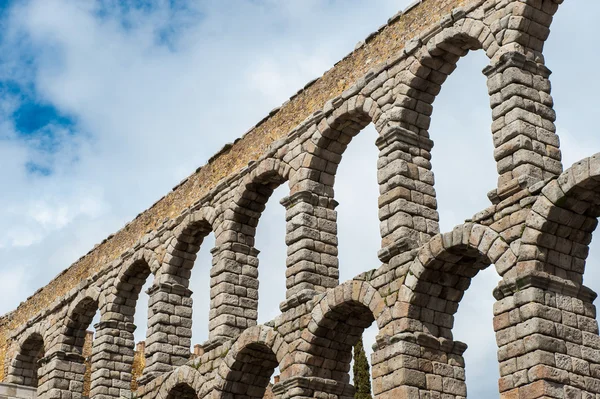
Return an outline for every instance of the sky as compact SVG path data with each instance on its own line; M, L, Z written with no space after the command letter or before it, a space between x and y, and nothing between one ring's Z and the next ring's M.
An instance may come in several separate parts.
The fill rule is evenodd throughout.
M82 2L63 0L0 0L0 171L0 218L4 227L0 230L0 315L11 310L100 241L123 226L205 162L227 142L233 141L313 78L318 77L397 11L405 8L410 0L238 0L202 1L98 0ZM495 187L497 177L490 131L491 114L483 70L488 61L482 51L466 55L444 86L435 103L430 135L436 143L432 153L442 231L446 231L490 205L486 193ZM546 64L550 69L565 167L600 150L600 137L594 130L600 81L586 70L600 64L600 54L588 50L595 45L595 16L600 13L600 3L594 0L566 1L559 10L545 49ZM380 242L377 214L376 133L371 125L355 138L342 158L335 186L338 211L340 277L342 281L379 266L376 255ZM492 267L478 274L460 306L454 329L455 339L466 342L467 382L470 397L498 397L496 349L492 325L492 290L499 280ZM285 186L275 191L261 219L256 240L260 260L259 323L274 318L285 295L284 209L278 202L286 193ZM194 292L194 344L207 339L209 251L215 240L209 235L201 249L192 276L191 288ZM599 247L597 240L592 245L584 282L595 291L600 290ZM145 337L145 294L138 305L136 340ZM375 328L365 333L365 347L374 343Z

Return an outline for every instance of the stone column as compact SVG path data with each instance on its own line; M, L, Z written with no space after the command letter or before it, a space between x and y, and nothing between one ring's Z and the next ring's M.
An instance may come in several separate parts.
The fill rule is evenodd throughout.
M378 162L378 181L380 189L379 204L380 227L382 239L382 251L386 252L390 248L396 246L396 240L412 240L417 246L428 241L431 236L439 233L439 220L433 174L430 161L431 157L430 152L434 144L426 135L426 131L418 134L401 126L404 113L410 111L394 112L394 108L389 111L398 120L392 123L379 137L376 142L380 152Z
M210 294L211 298L209 320L209 341L202 345L207 352L227 340L237 337L244 329L257 325L258 307L258 250L245 244L228 242L212 249L213 259L213 266L211 270Z
M501 399L566 398L594 399L600 394L600 340L595 307L592 303L597 294L587 288L559 278L539 273L500 283L494 292L497 302L494 307L494 327L499 348L500 374L499 387Z
M83 396L83 392L85 368L84 358L80 355L73 353L66 354L65 352L57 351L48 356L41 359L38 373L39 383L37 393L37 397L41 399L81 399Z
M286 271L286 302L292 301L296 303L298 298L302 297L308 300L316 293L320 293L339 284L337 225L337 213L335 209L338 204L334 199L312 193L308 191L301 191L282 199L281 203L286 209L286 242L287 248ZM284 302L281 307L287 308Z
M556 116L553 108L553 100L550 94L551 88L549 78L551 71L543 65L526 59L524 55L518 52L509 52L504 54L493 64L485 68L483 72L488 78L488 87L493 119L492 130L495 149L494 154L499 175L497 194L500 201L516 192L537 182L562 173L561 155L559 148L559 141L554 123Z
M374 398L383 399L403 399L426 398L462 399L468 395L465 380L465 367L464 360L462 355L467 347L464 343L445 339L441 339L422 333L402 333L392 338L388 344L374 351L371 357Z
M192 330L192 291L182 285L166 283L156 283L147 292L149 299L147 338L145 344L145 366L142 378L137 382L142 385L159 375L171 371L176 367L185 364L190 358L190 354Z
M132 323L121 321L102 321L95 325L96 334L92 350L92 368L90 397L96 399L123 398L129 398L131 394L132 365L134 358L134 333L136 326Z

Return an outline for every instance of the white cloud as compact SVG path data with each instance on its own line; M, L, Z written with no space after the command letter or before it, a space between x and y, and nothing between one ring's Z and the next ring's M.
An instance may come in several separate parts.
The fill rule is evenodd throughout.
M8 282L7 284L3 284L2 291L4 296L11 298L20 298L21 301L25 300L27 294L25 290L27 285L26 282L26 276L29 271L25 268L12 267L10 268L3 268L0 272L0 282Z

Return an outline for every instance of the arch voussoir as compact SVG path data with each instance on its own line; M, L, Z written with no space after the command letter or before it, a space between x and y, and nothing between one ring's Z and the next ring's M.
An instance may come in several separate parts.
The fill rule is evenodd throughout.
M585 263L588 253L588 245L591 240L591 236L597 225L600 212L600 153L579 161L555 179L550 181L543 187L526 220L522 240L524 247L519 256L520 268L527 272L533 267L546 273L560 277L579 285L582 283ZM560 254L562 261L558 264L555 257L548 256L551 252Z
M215 225L217 218L217 214L214 208L210 206L204 206L193 211L185 217L173 231L173 237L175 241L175 245L173 249L177 249L177 242L182 241L187 244L194 243L197 230L211 231L215 231L216 227ZM189 239L188 236L192 236Z
M600 153L580 161L553 179L549 179L540 190L526 217L520 241L516 272L506 273L494 293L498 301L494 321L497 342L500 348L498 355L499 362L512 362L516 355L507 349L520 344L519 338L510 335L511 328L528 325L535 326L529 331L537 337L537 342L553 342L550 352L560 352L562 347L574 344L571 337L558 336L552 332L570 328L568 319L548 316L559 313L577 318L583 322L576 327L595 337L590 340L597 341L598 328L593 304L596 294L582 284L589 245L600 215ZM500 389L509 396L522 394L531 384L520 388L511 384L515 377L513 370L501 370ZM572 362L580 362L584 356L596 368L597 359L579 354L597 352L597 348L591 349L582 341L581 352L572 355ZM572 392L580 376L576 373L563 381L559 392ZM516 320L510 318L525 301L530 309L544 309L544 314L525 312ZM581 387L581 394L589 396L588 389ZM538 386L549 386L545 380L538 382ZM547 367L539 364L538 369ZM554 328L549 331L545 326ZM545 298L554 298L546 302ZM569 304L566 308L561 304Z
M399 318L407 317L415 322L404 324L409 331L425 331L436 336L452 338L453 316L464 293L469 286L472 279L479 271L494 263L500 276L516 265L517 256L500 235L489 227L474 223L466 223L456 227L450 232L437 235L421 248L410 266L399 294L399 300L408 304L408 307L400 308ZM430 318L420 316L424 312L439 316Z
M294 168L284 160L272 157L268 157L259 161L241 180L240 184L233 191L231 199L227 200L221 223L217 230L216 246L213 252L213 267L211 273L211 319L209 323L209 341L221 343L238 337L245 329L256 325L258 316L258 250L254 247L256 230L263 211L274 190L288 181ZM239 307L240 311L233 316L231 306Z
M226 397L235 394L250 398L262 398L271 376L278 365L283 373L286 364L290 363L286 358L290 356L288 345L280 334L271 327L260 325L246 329L231 345L218 370L215 385L215 391L218 397ZM241 380L241 372L246 376Z
M408 268L398 292L398 299L392 310L393 319L387 335L379 338L377 348L372 358L374 370L386 366L387 353L397 350L410 351L411 355L420 360L431 359L439 366L424 372L425 383L419 385L414 381L399 381L387 390L397 395L403 392L422 392L435 393L439 388L435 385L426 382L441 378L440 371L450 363L459 374L464 373L464 360L462 355L467 345L453 339L454 316L465 293L471 283L471 279L481 270L493 263L503 268L512 267L516 264L516 256L500 235L488 226L470 222L455 227L452 231L435 235L425 244L419 248ZM463 378L453 379L453 393L459 397L466 396L466 385ZM386 390L381 377L377 376L373 378L378 387L375 391L380 393Z
M194 368L186 365L175 369L162 384L158 392L158 397L168 399L189 399L191 391L195 392L193 398L199 398L200 392L205 382L205 378Z
M22 332L17 340L16 345L17 350L14 357L9 363L6 381L9 383L38 388L42 376L39 369L38 361L44 356L46 351L48 327L46 323L41 322L34 325Z

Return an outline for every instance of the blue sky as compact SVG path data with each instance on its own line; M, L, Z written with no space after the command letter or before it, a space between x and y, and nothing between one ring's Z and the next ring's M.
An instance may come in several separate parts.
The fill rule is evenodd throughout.
M231 142L305 84L328 69L391 16L408 5L409 0L257 0L126 2L117 1L25 0L11 2L0 0L0 149L2 192L0 199L0 259L0 290L3 294L0 313L8 312L101 240L119 228L205 162L226 142ZM436 100L430 133L436 144L432 152L442 230L447 231L490 204L485 194L495 186L496 176L490 131L491 115L483 70L488 61L481 51L464 57ZM597 0L579 0L562 4L545 51L547 66L554 71L552 82L565 166L600 150L600 136L594 131L599 81L587 69L599 64L599 55L589 49L596 45L595 18L600 11ZM378 231L375 133L370 126L349 145L336 180L340 234L340 272L342 281L377 265ZM454 337L470 345L466 355L470 397L497 397L494 335L491 329L492 290L498 279L491 268L477 276L458 312ZM277 304L284 299L284 211L277 201L287 193L280 188L270 200L258 230L257 244L261 261L259 320L264 322L278 313ZM191 279L194 293L194 343L205 341L208 306L208 267L212 242L209 237L201 250ZM594 241L585 279L590 288L600 291L599 246ZM144 337L144 300L140 300L137 339ZM372 328L366 336L366 345L371 346L375 332ZM359 181L362 195L356 195Z

